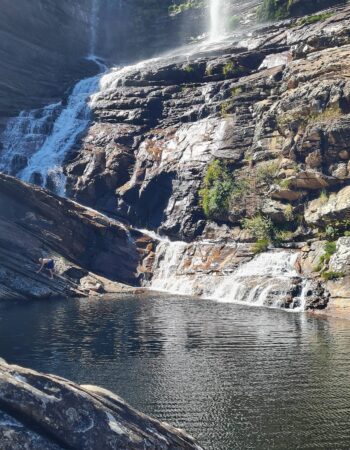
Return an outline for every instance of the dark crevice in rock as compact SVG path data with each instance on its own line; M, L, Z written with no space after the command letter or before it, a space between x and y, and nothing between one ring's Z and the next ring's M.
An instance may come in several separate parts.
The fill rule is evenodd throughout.
M26 414L12 407L0 398L0 410L6 413L11 417L21 423L24 427L48 441L53 443L57 445L60 449L65 450L79 450L74 446L68 445L65 441L61 439L53 433L51 433L49 429L45 429L42 424L35 421L30 417Z

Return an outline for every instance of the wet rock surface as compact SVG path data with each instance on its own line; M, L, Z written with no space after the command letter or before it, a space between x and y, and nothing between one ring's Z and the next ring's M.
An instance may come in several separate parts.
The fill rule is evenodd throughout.
M192 438L176 428L151 418L135 410L116 395L109 391L95 386L81 386L56 376L43 374L17 366L10 366L0 359L0 440L2 450L19 450L26 449L45 450L74 449L78 450L115 449L138 449L181 450L200 450L200 446L196 444Z
M282 203L290 202L296 206L315 191L344 185L348 177L347 134L348 130L346 61L349 49L346 32L350 19L349 8L345 8L326 20L311 25L281 24L256 31L252 36L221 44L206 52L197 46L184 58L180 53L106 75L101 82L101 91L94 96L92 103L94 122L74 159L66 167L71 195L80 201L117 214L139 226L160 230L173 238L189 240L202 234L206 221L199 205L198 194L206 168L214 158L230 164L237 177L243 177L248 159L254 169L249 172L252 178L263 161L276 160L280 167L279 179L286 182L267 194ZM250 194L259 203L259 194L266 195L265 185ZM290 168L283 168L282 158L288 159ZM241 217L233 216L233 222L238 222ZM299 57L299 46L305 52ZM273 207L270 215L277 216Z
M348 59L350 44L348 33L350 22L350 7L334 7L313 23L306 20L294 19L267 26L256 27L250 35L242 30L217 46L195 47L184 56L178 53L119 71L110 72L102 79L101 90L94 97L91 104L94 120L80 148L66 166L70 195L85 203L117 215L137 226L155 229L175 240L191 241L204 238L212 226L211 238L244 243L251 243L251 237L232 230L240 229L242 218L262 214L269 219L282 238L282 246L292 242L322 241L330 221L347 221L348 210L347 199L350 176ZM248 186L248 191L231 203L228 210L219 212L214 220L206 218L200 205L199 193L208 165L217 159L227 166L235 179ZM309 262L305 273L321 282L320 275ZM327 302L327 294L315 287L321 309ZM309 299L310 306L318 302Z
M337 6L316 18L295 18L267 25L256 23L249 13L246 22L219 43L201 41L161 57L119 69L112 69L101 78L99 91L90 100L92 124L66 158L64 169L68 180L68 194L76 200L137 227L151 229L169 237L173 241L184 242L197 248L207 238L223 244L215 260L225 259L225 244L250 246L256 238L242 228L243 219L262 215L273 227L275 247L301 248L306 241L321 242L326 239L330 221L348 220L347 191L350 179L349 120L350 104L348 75L350 6ZM226 206L211 216L205 215L201 205L200 192L206 172L213 161L218 161L229 171L237 191ZM135 264L144 281L152 277L156 246L142 236L138 242L142 261ZM319 280L321 275L305 262L305 273ZM188 259L188 274L203 270ZM18 158L13 161L14 168L19 171L26 162ZM242 7L253 11L258 2L246 1ZM228 257L219 270L231 270ZM203 11L199 8L187 14L201 15ZM342 222L339 229L344 233L346 226ZM337 231L332 239L340 237Z
M136 231L130 231L120 223L65 199L60 198L42 189L27 185L11 177L0 174L0 231L1 251L0 274L0 299L21 298L46 298L51 296L84 295L91 293L118 292L128 288L120 283L138 286L139 269L148 253L147 247L152 249L152 239ZM39 267L38 261L39 257L54 258L56 276L51 280L46 272L35 274Z

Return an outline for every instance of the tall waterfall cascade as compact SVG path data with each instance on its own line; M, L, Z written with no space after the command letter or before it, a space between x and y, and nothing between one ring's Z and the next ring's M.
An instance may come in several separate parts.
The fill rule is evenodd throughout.
M187 255L188 244L184 242L172 242L164 240L159 243L156 253L154 276L149 285L150 289L182 295L196 295L202 298L215 300L219 302L240 303L258 306L267 306L277 308L284 308L296 311L305 310L305 292L308 286L300 278L294 268L297 254L287 250L279 250L263 253L244 263L234 270L227 271L223 269L216 271L207 270L205 262L196 256ZM204 247L209 244L204 242L195 244Z
M30 111L23 111L19 116L9 120L0 138L2 149L0 156L0 171L16 176L24 181L35 183L48 188L61 196L65 195L66 178L62 167L66 156L78 139L90 124L91 114L89 102L92 94L97 91L102 73L106 68L96 56L97 33L99 4L99 0L92 0L90 28L89 54L86 59L93 60L98 66L101 73L95 76L81 80L75 86L64 107L62 102L49 105L44 108Z
M91 14L90 19L90 55L95 57L96 53L97 39L99 18L98 20L99 14L99 0L92 0Z
M211 43L218 41L223 38L224 32L224 22L223 18L224 12L223 10L224 2L223 0L210 0L209 8L210 12L210 30L209 34Z

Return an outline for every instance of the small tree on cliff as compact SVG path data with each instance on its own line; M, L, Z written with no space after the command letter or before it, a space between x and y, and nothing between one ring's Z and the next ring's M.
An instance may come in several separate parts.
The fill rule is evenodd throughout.
M217 218L228 210L229 206L233 183L232 178L225 164L218 160L214 160L208 167L203 182L202 188L199 192L200 200L200 204L206 216L213 219Z

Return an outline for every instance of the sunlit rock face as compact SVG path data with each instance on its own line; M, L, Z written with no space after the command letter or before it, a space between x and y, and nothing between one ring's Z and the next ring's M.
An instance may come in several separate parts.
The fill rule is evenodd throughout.
M90 104L93 115L93 122L79 149L66 167L69 195L90 205L121 216L137 226L158 229L175 239L190 240L201 235L208 221L201 210L198 193L208 164L216 158L228 164L235 177L251 180L250 200L246 205L237 204L217 218L220 222L237 225L242 218L260 210L275 222L281 224L287 203L302 214L303 208L321 189L339 190L349 178L349 153L346 144L349 132L349 88L346 76L349 47L347 32L350 19L349 7L341 11L335 11L333 16L310 25L282 23L274 26L255 30L252 36L249 29L238 31L218 44L199 44L171 54L119 70L115 69L101 78L99 93L93 96ZM276 166L276 182L273 186L254 179L262 166L271 160Z
M60 198L46 191L23 183L12 177L0 174L0 234L1 250L0 273L0 299L35 299L66 296L85 296L91 293L116 292L123 291L124 287L118 283L126 283L130 285L138 285L140 272L144 273L148 270L142 263L152 248L152 239L136 231L130 231L125 226L94 211L87 209L68 200ZM55 277L51 280L45 270L37 275L39 257L55 259Z
M0 439L3 450L20 450L24 448L40 450L80 449L91 450L101 449L108 450L121 449L138 450L149 448L164 450L202 450L192 438L183 431L149 417L135 410L122 399L108 390L89 385L80 386L62 378L40 373L17 366L7 364L0 359Z

